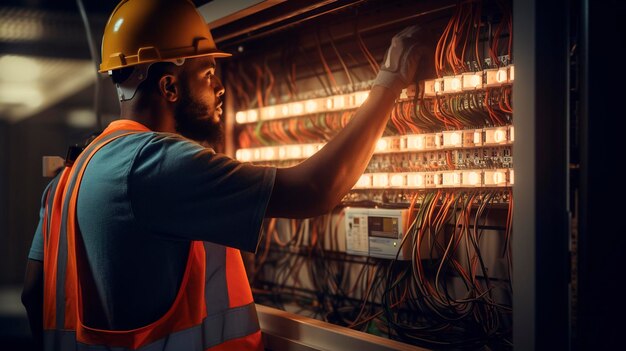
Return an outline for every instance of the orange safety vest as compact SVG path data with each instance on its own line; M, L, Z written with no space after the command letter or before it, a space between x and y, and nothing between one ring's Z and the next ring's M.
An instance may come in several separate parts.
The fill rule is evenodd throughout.
M81 179L88 163L97 151L113 140L134 133L150 131L134 121L121 120L114 122L82 152L71 167L66 167L49 188L46 198L43 225L44 249L44 350L51 350L126 350L263 350L260 330L252 296L239 250L201 241L192 241L184 275L177 295L169 311L158 320L144 327L125 331L93 329L83 324L83 301L81 293L81 268L87 266L80 231L77 224L76 206Z

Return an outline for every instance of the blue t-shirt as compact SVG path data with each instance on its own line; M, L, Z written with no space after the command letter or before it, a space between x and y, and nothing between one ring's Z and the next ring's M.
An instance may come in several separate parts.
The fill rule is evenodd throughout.
M203 240L252 252L256 250L261 226L274 183L275 168L244 164L176 135L152 132L142 132L117 139L105 146L95 154L86 169L79 191L77 207L77 220L85 246L89 267L94 278L94 285L112 329L121 330L141 327L158 319L168 310L177 294L186 264L191 240ZM43 260L43 240L40 220L29 255L30 259Z

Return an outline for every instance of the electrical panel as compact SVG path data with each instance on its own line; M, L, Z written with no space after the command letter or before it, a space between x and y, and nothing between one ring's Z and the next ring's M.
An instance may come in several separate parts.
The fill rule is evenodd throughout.
M512 349L512 306L511 261L513 161L515 140L512 97L515 75L512 48L511 2L502 1L380 1L341 5L278 30L272 27L265 33L252 32L250 42L243 39L230 43L239 52L223 67L233 123L229 137L234 147L233 156L243 162L280 167L291 167L320 151L347 124L367 97L391 37L408 25L419 24L432 53L420 68L419 76L397 99L385 131L365 172L336 209L324 216L303 220L267 219L258 252L248 266L256 301L341 325L420 346L433 347Z

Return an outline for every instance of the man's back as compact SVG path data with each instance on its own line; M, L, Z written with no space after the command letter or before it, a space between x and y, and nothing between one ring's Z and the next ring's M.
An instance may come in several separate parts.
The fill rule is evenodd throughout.
M190 245L189 241L182 241L155 235L134 215L132 199L142 195L132 193L134 162L146 142L154 137L153 133L143 133L124 137L106 146L95 155L87 167L80 189L77 208L77 216L89 265L89 273L85 276L89 286L95 294L83 294L85 310L84 315L86 325L101 329L124 330L137 328L155 321L166 312L174 300L183 274ZM89 282L89 276L94 278Z
M88 289L88 294L83 294L84 318L87 326L113 330L126 330L141 327L157 320L167 312L176 297L187 262L191 240L203 240L251 251L255 250L258 240L258 231L274 180L274 169L242 165L186 139L171 134L144 131L114 140L96 153L88 165L80 186L77 207L77 218L89 265L80 268L83 289Z

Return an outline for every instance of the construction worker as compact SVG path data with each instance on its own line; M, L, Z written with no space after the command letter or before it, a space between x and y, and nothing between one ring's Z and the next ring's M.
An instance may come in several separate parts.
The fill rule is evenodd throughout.
M114 10L103 33L101 73L110 73L120 98L121 119L111 123L83 152L52 181L43 194L40 221L29 255L23 297L34 335L49 350L263 350L263 346L256 311L239 250L256 251L263 217L305 218L323 214L334 208L362 175L383 132L392 107L401 90L413 80L419 62L419 30L412 26L395 36L368 98L348 125L319 152L293 168L262 167L238 162L194 141L219 141L223 86L215 74L215 58L231 56L218 50L207 27L190 0L123 0Z

